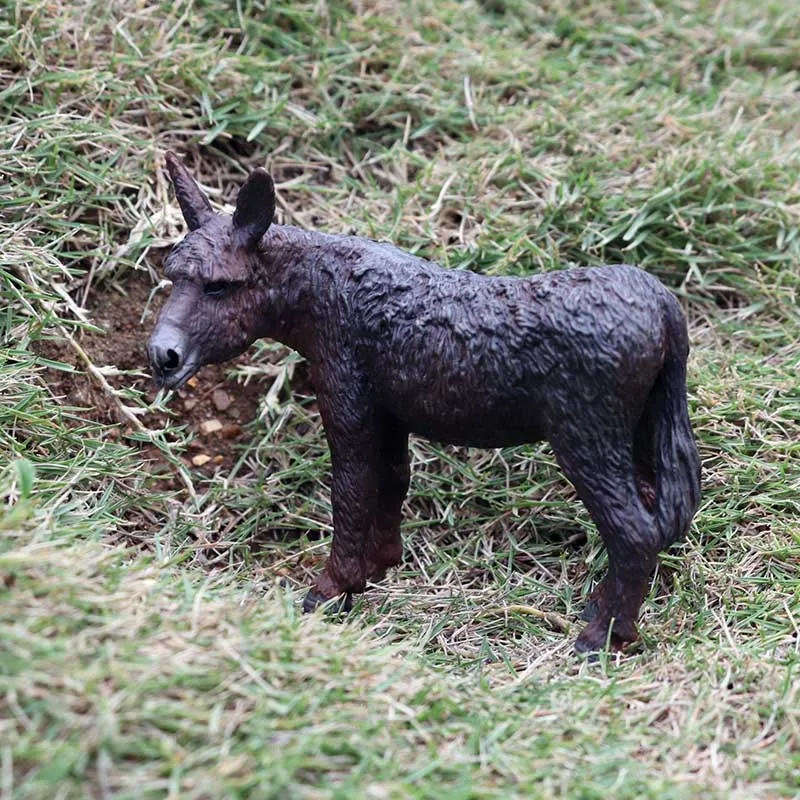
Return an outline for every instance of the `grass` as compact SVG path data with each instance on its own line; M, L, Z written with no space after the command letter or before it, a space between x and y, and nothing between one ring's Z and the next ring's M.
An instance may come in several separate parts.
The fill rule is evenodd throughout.
M484 2L301 2L3 2L0 15L0 722L0 797L193 797L386 798L800 796L800 387L800 152L797 148L800 6L792 3ZM264 381L266 399L229 471L194 470L179 404L150 406L135 371L96 356L92 304L157 275L163 247L181 235L181 223L160 166L167 146L182 152L218 204L229 203L248 168L265 163L278 180L281 218L292 224L386 238L451 267L509 275L621 260L640 264L674 288L691 322L690 398L705 470L703 503L687 540L664 555L642 614L643 645L630 654L586 664L570 651L585 598L605 566L597 535L545 446L471 452L413 441L414 474L405 522L406 563L372 589L343 625L298 615L298 600L327 551L330 522L327 451L301 363L264 342L233 370L233 381ZM103 401L76 403L55 388L65 379Z

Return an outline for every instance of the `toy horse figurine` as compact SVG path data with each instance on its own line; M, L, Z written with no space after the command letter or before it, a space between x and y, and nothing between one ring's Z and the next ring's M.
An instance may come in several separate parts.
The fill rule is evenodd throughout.
M306 611L341 595L344 602L401 560L401 506L409 486L408 434L413 432L444 443L493 448L546 439L596 524L608 552L608 573L589 603L590 621L575 643L580 652L620 646L637 639L636 620L659 552L684 535L697 508L700 488L698 456L687 411L686 374L688 343L685 319L675 298L654 277L629 265L555 271L524 278L490 277L441 267L389 245L358 237L330 235L272 224L276 194L269 173L257 168L242 185L232 217L213 212L209 201L174 154L167 153L167 165L190 233L168 256L165 272L174 285L148 344L152 372L158 385L177 388L203 365L233 358L259 337L273 337L308 358L332 460L333 537L330 557L305 599Z

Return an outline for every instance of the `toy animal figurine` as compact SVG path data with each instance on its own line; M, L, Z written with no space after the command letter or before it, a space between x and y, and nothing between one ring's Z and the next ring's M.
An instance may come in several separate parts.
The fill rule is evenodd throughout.
M686 388L687 330L680 306L665 287L642 270L628 266L569 269L522 278L492 277L443 268L390 245L359 237L325 234L272 224L276 195L270 175L260 168L250 174L240 191L232 217L213 212L209 201L175 155L167 153L167 165L189 232L166 259L165 273L174 285L149 341L151 370L157 385L176 389L203 365L233 358L262 336L276 339L307 357L331 454L333 537L329 559L304 600L306 611L339 596L343 606L401 560L401 507L409 485L408 435L410 431L441 442L480 447L500 447L548 439L559 463L593 518L608 552L608 573L587 607L589 624L576 640L579 653L620 647L637 639L636 619L660 551L684 535L700 500L699 459L688 416Z

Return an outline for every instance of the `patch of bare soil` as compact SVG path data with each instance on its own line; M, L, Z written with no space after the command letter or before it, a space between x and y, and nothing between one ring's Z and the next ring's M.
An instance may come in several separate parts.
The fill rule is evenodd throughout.
M225 377L237 363L245 363L250 359L247 353L225 364L206 366L180 390L170 404L173 424L185 424L194 435L186 459L207 473L232 467L237 459L237 447L249 436L244 427L257 417L260 398L269 389L265 382L251 379L247 385ZM131 387L143 392L150 401L155 397L156 389L149 376L146 352L146 342L166 294L159 293L150 305L144 322L142 318L152 287L146 273L134 273L121 288L101 287L93 292L88 303L89 319L105 333L82 332L75 337L96 367L115 367L122 371L142 374L107 375L108 383L115 388ZM85 367L68 341L51 340L39 343L37 350L43 357L75 366L79 372L73 373L50 369L46 373L46 380L53 393L66 405L84 409L82 416L109 424L120 423L120 433L128 432L129 422L120 414L119 403L85 371ZM141 417L143 424L152 429L162 429L170 419L166 414L153 412Z

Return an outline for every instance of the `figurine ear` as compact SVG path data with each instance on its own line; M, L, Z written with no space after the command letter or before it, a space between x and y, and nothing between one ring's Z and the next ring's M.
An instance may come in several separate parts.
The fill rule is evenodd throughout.
M181 208L185 220L190 230L194 230L200 227L213 216L213 211L207 197L174 152L168 150L165 157L168 171L176 192L176 196Z
M257 168L249 176L239 193L233 218L234 230L241 245L247 247L255 247L266 232L272 222L276 204L275 189L272 179L268 172L261 168Z

